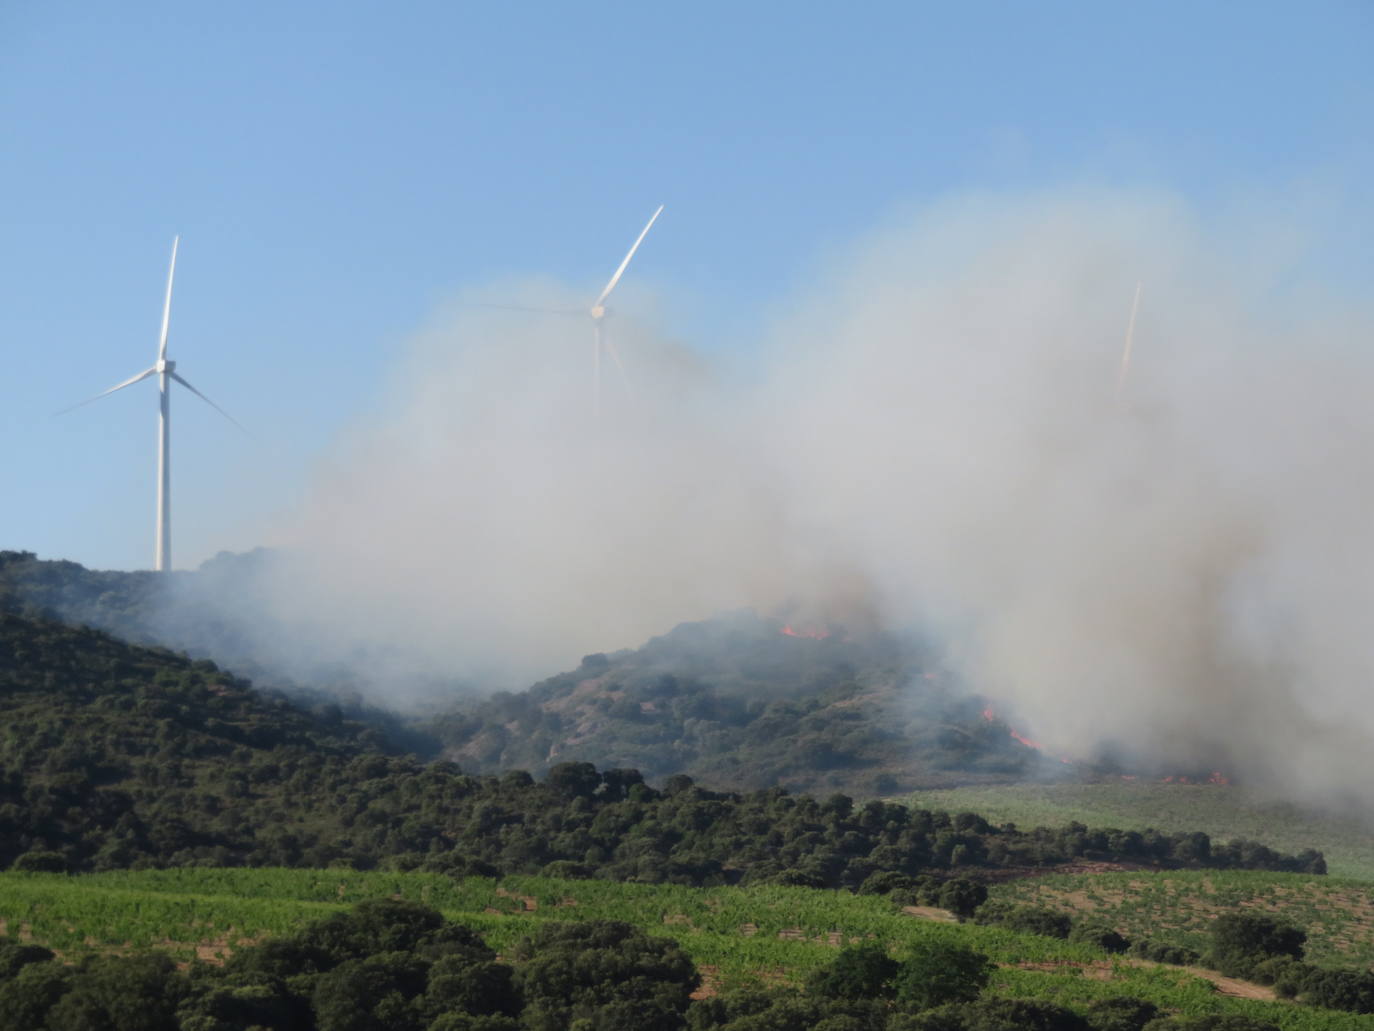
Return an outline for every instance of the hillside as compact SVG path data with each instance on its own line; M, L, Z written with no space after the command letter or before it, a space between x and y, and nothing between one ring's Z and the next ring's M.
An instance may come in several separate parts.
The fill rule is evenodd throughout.
M522 771L487 777L471 777L453 765L386 755L376 732L331 713L307 713L284 699L265 696L207 662L125 644L99 632L0 611L0 863L24 869L101 869L188 864L322 866L339 860L364 869L384 864L452 872L569 872L612 879L714 883L754 880L855 888L874 874L932 872L942 877L979 869L1061 863L1084 855L1168 865L1193 865L1197 850L1186 836L1138 836L1111 844L1104 835L995 828L973 816L921 811L876 802L859 808L843 795L820 802L774 789L741 795L705 791L680 774L653 789L635 769L599 770L587 763L567 762L552 766L541 783ZM1303 870L1322 866L1315 852L1288 858L1268 853L1257 858L1263 868ZM1210 861L1233 867L1239 858L1217 852Z
M289 837L285 827L304 818L284 811L320 791L327 771L342 772L366 756L386 765L385 739L370 727L343 719L337 711L307 712L281 697L267 696L209 662L127 644L101 632L0 611L0 866L28 852L64 867L119 867L145 862L230 861L266 826L277 825L273 835ZM338 831L324 815L303 838L327 836Z
M26 552L0 552L0 607L103 629L129 642L170 648L217 663L311 705L333 702L349 717L370 723L403 748L426 758L440 754L472 773L521 768L537 773L569 760L636 769L655 779L682 773L716 789L743 790L781 785L793 790L885 794L912 788L1007 782L1074 775L1018 741L1004 723L984 717L985 702L941 672L934 660L879 634L784 623L745 612L678 627L637 649L587 657L579 669L554 676L524 691L462 697L437 717L403 718L361 701L373 688L346 655L306 664L290 646L290 632L268 620L263 576L279 557L262 550L245 555L221 555L193 573L155 574L91 571L75 563L40 560Z
M448 757L468 769L487 772L516 766L539 772L568 759L637 768L652 778L682 773L711 786L743 790L780 784L797 791L884 794L912 787L1014 781L1029 777L1063 776L1061 769L1015 739L1004 723L984 717L985 701L956 686L924 660L881 635L849 636L840 628L795 629L779 621L744 613L705 622L685 624L635 650L586 657L579 669L546 680L523 692L467 702L429 724Z

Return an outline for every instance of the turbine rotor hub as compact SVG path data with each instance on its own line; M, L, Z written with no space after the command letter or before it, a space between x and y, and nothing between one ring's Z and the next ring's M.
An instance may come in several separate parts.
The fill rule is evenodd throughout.
M175 361L166 359L159 359L155 367L157 372L169 374L174 373L176 365Z

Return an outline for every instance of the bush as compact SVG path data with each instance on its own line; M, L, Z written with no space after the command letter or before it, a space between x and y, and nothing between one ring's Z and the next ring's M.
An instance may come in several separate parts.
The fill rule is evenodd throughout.
M989 999L971 1003L946 1005L931 1011L915 1015L897 1015L887 1023L887 1031L1093 1031L1083 1017L1073 1011L1054 1004L1010 999Z
M1130 946L1130 941L1114 929L1104 924L1092 923L1079 923L1072 926L1067 940L1094 945L1110 953L1116 954L1125 953Z
M547 923L516 945L516 982L527 1003L522 1022L532 1031L562 1031L585 1019L588 1028L634 1028L638 1031L673 1031L681 1026L682 1016L699 981L694 965L674 940L649 935L631 924L615 921L597 920L572 923Z
M975 918L976 923L1004 926L1017 931L1062 939L1067 938L1072 927L1071 917L1057 911L1041 907L1015 906L999 903L991 905L985 905L978 909Z
M39 873L65 873L68 869L68 862L61 853L49 851L29 851L17 857L11 866L11 870L16 872Z
M1089 1005L1086 1015L1088 1025L1095 1031L1139 1031L1160 1014L1159 1008L1149 1001L1128 997L1114 997L1095 1001Z
M1201 958L1197 952L1182 946L1177 946L1151 941L1147 939L1138 939L1130 944L1128 950L1132 955L1155 962L1173 965L1186 966L1197 965Z
M1266 959L1281 956L1302 959L1306 933L1293 925L1269 916L1247 913L1228 913L1217 918L1212 927L1213 946L1208 958L1212 966L1230 976L1249 976L1257 964Z
M1238 1015L1209 1015L1195 1018L1180 1017L1155 1019L1146 1025L1143 1031L1282 1031L1272 1023Z
M880 942L866 942L843 950L831 963L812 974L806 983L808 991L827 998L860 999L890 998L896 994L894 979L903 967L898 961L889 956L885 947Z
M18 974L21 968L33 963L46 962L53 959L55 955L51 950L38 946L21 944L0 938L0 984Z
M955 1002L967 1002L977 998L989 981L994 965L987 956L959 946L932 942L918 942L904 962L896 980L897 999L920 1010Z
M987 887L983 883L966 878L954 878L945 882L939 890L938 905L965 919L971 917L986 900L988 896Z
M1345 970L1312 970L1302 979L1301 1000L1312 1005L1364 1014L1374 1013L1374 975L1367 971Z

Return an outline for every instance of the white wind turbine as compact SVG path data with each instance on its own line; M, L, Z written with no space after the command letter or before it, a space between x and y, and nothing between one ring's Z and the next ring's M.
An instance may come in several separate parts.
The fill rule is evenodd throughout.
M159 430L155 570L170 570L170 543L171 533L170 508L170 381L174 380L199 397L241 430L247 431L226 412L176 372L176 363L167 357L171 299L179 239L178 235L174 240L165 297L157 361L153 366L106 390L59 413L63 414L125 388L156 374L159 378L160 413Z
M606 351L614 362L628 391L629 381L623 364L613 342L605 337L603 326L603 321L608 313L605 303L652 226L665 207L660 205L648 221L621 263L589 309L550 309L517 305L485 304L480 306L516 310L550 312L571 315L589 315L592 320L594 329L593 379L593 415L599 416L600 408L602 352Z

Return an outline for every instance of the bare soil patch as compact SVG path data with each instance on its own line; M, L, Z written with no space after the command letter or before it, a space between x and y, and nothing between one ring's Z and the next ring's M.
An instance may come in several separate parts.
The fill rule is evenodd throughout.
M907 914L918 918L949 923L958 923L958 917L950 911L935 907L921 906L904 906L901 911Z

